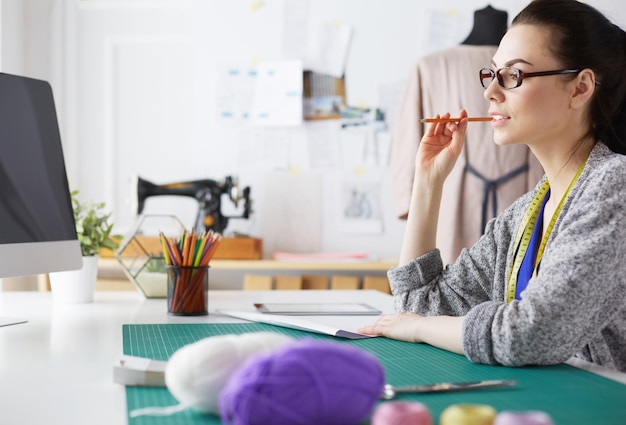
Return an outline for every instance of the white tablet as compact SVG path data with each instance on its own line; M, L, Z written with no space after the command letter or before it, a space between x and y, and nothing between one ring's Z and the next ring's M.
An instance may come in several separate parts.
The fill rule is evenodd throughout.
M289 315L380 315L381 311L365 303L255 303L254 305L259 312L272 314Z

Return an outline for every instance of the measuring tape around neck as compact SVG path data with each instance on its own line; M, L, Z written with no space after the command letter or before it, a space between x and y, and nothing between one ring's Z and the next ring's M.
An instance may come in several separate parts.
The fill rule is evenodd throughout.
M515 297L518 276L521 265L528 249L533 231L537 223L537 218L544 198L550 188L547 178L542 184L525 213L518 230L515 240L516 249L509 272L509 277L507 285L506 302L511 302ZM532 277L536 277L538 268L545 249L545 246L565 201L586 165L586 160L580 167L570 183L567 190L561 199L543 235L537 254Z

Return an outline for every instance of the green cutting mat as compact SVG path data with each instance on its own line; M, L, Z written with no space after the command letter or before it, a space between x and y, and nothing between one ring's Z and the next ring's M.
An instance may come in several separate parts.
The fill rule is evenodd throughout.
M175 350L187 344L209 336L264 331L280 332L296 338L330 339L362 348L377 356L385 368L387 382L393 385L402 385L498 379L514 379L518 381L518 386L504 388L466 392L413 395L403 395L401 399L424 403L431 411L436 425L441 411L451 404L464 403L479 403L492 405L498 410L541 410L549 413L557 425L626 425L626 386L591 373L566 365L538 367L511 368L473 364L464 357L425 345L408 343L382 338L349 340L257 323L239 324L179 324L123 325L123 354L162 360L167 360ZM166 406L178 403L165 388L126 387L128 413L133 409L151 406ZM168 417L146 416L129 419L129 425L178 425L201 424L206 425L221 424L220 418L191 411L184 411Z

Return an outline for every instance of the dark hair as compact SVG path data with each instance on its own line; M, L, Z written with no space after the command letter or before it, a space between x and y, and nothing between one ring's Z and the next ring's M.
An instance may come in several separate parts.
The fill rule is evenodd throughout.
M626 154L626 33L620 28L609 21L604 15L594 8L577 0L534 0L513 19L512 26L524 24L546 26L553 30L552 43L549 48L554 57L560 61L564 69L592 69L596 75L596 80L600 82L591 101L590 110L590 120L594 137L602 142L615 152Z

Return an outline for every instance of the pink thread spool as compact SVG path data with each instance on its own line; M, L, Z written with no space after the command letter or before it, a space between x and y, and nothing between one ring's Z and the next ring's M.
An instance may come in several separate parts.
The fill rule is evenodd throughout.
M371 418L371 425L433 425L432 417L429 410L424 404L417 402L396 401L379 404Z

